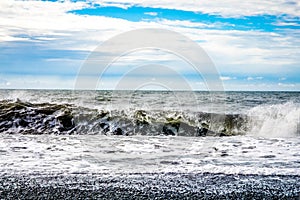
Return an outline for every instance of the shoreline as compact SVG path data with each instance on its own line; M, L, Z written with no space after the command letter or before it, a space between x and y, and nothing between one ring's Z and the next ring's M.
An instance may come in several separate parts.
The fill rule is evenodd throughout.
M229 199L254 199L252 198L261 199L300 199L300 175L254 175L222 174L204 173L200 174L188 173L143 173L121 174L48 174L36 174L2 175L0 178L0 195L1 199L96 199Z

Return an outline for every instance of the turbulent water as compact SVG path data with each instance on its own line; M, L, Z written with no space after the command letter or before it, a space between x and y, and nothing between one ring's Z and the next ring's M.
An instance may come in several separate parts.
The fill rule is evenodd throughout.
M34 91L2 90L0 96L0 132L5 133L38 134L90 134L113 135L146 135L150 136L159 135L194 136L204 136L208 135L215 136L252 135L271 137L275 136L294 136L299 135L299 115L300 111L299 102L299 93L293 92L231 92L225 93L217 92L213 93L203 92L169 92L141 91L137 92L123 91L49 91Z
M55 173L63 174L68 173L81 173L85 174L98 173L164 173L168 172L189 173L222 173L227 174L286 175L291 176L300 174L300 92L294 92L176 92L142 91L131 92L127 91L59 91L27 90L0 90L0 171L1 175L14 174Z

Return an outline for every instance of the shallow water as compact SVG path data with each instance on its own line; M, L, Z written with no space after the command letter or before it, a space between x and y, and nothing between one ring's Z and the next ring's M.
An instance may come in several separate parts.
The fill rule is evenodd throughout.
M238 174L279 175L300 175L300 155L299 150L300 138L282 138L274 139L257 138L246 136L222 137L205 137L197 138L193 137L169 136L129 136L75 135L71 136L51 135L12 135L2 134L0 137L0 153L1 157L0 164L1 173L8 174L23 173L27 174L48 172L55 173L82 173L86 174L97 173L164 173L168 172L185 173L202 173L206 172L213 173Z

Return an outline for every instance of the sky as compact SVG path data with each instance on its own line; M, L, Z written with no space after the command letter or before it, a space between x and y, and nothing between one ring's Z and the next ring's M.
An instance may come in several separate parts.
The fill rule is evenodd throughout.
M49 89L74 89L80 69L84 66L91 53L105 42L125 32L145 28L157 28L173 31L190 39L199 45L207 54L214 64L225 90L283 90L300 91L300 0L253 0L249 1L231 0L224 1L218 0L211 1L161 0L142 0L138 1L128 0L71 0L31 1L0 0L0 88ZM163 78L171 83L175 89L181 85L182 79L194 90L206 90L207 86L203 74L199 75L189 64L171 52L153 48L154 49L139 49L121 56L109 66L105 73L101 75L101 82L96 89L115 89L121 81L126 86L126 81L122 81L127 75L127 82L142 79L146 76L150 78L144 85L149 83L148 88L154 87L159 84L156 80ZM168 74L159 71L157 66L165 66L161 69L168 69ZM100 74L90 72L86 78L100 76ZM141 65L143 69L147 65L150 70L135 70ZM130 70L136 72L129 75Z

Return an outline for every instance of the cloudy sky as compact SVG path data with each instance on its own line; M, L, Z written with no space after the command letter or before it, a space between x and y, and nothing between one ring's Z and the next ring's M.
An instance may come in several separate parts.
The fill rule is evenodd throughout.
M219 79L223 82L225 90L300 90L300 0L253 0L249 1L231 0L198 1L174 0L143 0L139 1L127 0L70 0L34 1L0 0L0 88L50 88L73 89L78 73L91 53L104 42L124 32L144 28L159 28L177 32L197 43L208 55L214 64L219 74ZM140 73L145 72L155 83L156 77L165 73L158 73L157 66L151 72L151 65L156 64L175 72L181 76L192 88L201 90L206 88L204 80L194 74L192 67L177 56L171 53L157 49L140 49L122 56L113 62L103 77L103 82L99 89L113 89L129 71L139 66L149 65L149 70L136 70ZM141 78L143 74L136 74L127 79L132 81ZM165 78L174 82L175 88L177 82L168 74Z

